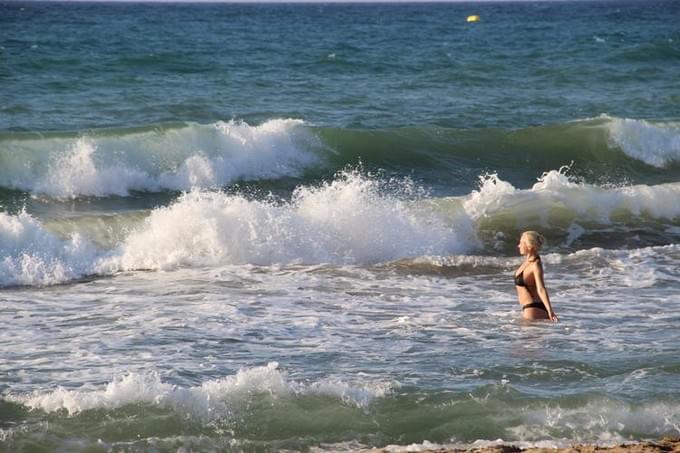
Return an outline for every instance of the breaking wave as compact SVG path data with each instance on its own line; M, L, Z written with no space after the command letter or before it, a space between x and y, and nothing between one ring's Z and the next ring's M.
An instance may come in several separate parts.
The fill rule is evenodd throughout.
M184 191L194 188L220 188L242 181L257 181L284 178L305 178L306 183L317 183L319 176L362 161L369 167L394 170L401 175L415 171L418 177L435 184L443 177L469 187L475 176L490 168L517 179L526 173L535 174L573 162L576 169L593 180L612 178L617 180L674 181L680 162L680 123L618 118L603 115L597 118L516 130L483 128L462 130L430 126L375 130L316 127L294 119L274 119L255 126L235 120L210 124L187 123L154 125L127 129L104 129L66 133L0 133L0 187L65 199L87 196L128 196L132 192Z
M0 186L61 198L75 198L81 196L127 195L132 191L189 190L193 188L221 187L240 180L267 179L301 175L307 167L317 164L320 158L314 151L319 142L299 120L277 118L254 127L242 122L231 121L205 125L191 123L117 131L100 130L75 134L6 134L0 137L0 160L3 164L0 174Z
M265 366L239 370L235 375L205 382L195 387L183 387L163 382L158 372L140 373L129 373L116 378L102 389L83 390L70 390L61 388L51 391L19 396L10 396L9 400L23 405L31 409L39 409L45 412L64 411L70 415L94 409L114 410L130 404L149 404L172 409L184 415L188 413L202 420L230 415L236 407L257 396L281 397L318 396L332 398L354 407L365 408L375 399L387 395L394 383L381 383L352 385L342 381L330 379L311 383L296 382L288 379L286 372L281 370L277 362L271 362Z
M269 196L258 199L239 194L199 190L185 193L169 205L141 213L121 214L113 221L107 217L99 221L91 215L42 222L25 212L14 215L0 213L0 285L42 285L62 282L90 275L109 274L125 270L165 270L188 266L303 264L369 265L429 256L448 257L484 253L514 255L515 238L522 229L539 229L548 237L549 247L560 253L610 244L617 247L638 248L663 244L680 232L674 224L680 216L680 183L605 188L575 181L562 170L545 173L530 189L518 189L495 175L482 175L478 189L462 197L433 198L408 179L387 179L349 170L337 174L333 180L314 186L299 186L288 200ZM646 239L630 235L642 219L648 225ZM462 267L466 265L465 259L459 258Z
M76 389L58 389L6 395L0 405L18 404L14 411L28 410L35 414L48 413L54 430L63 425L77 432L106 424L105 436L115 447L117 439L135 439L139 447L162 446L166 448L191 445L202 435L201 446L217 448L226 439L232 447L254 448L252 437L270 435L275 446L288 449L321 444L334 451L347 439L354 440L353 448L386 447L386 451L416 451L442 445L463 448L510 444L556 448L581 443L608 445L639 439L677 435L680 431L677 401L651 401L633 404L600 394L582 394L549 399L535 395L531 398L506 382L480 385L471 392L439 392L407 387L395 381L375 379L353 383L331 378L308 382L291 380L275 361L263 366L241 369L236 374L203 382L191 387L166 383L157 372L130 373L116 377L103 387L88 386ZM7 445L41 434L40 426L26 424L15 429L9 427L0 431L1 439ZM130 418L137 420L134 427L129 424Z

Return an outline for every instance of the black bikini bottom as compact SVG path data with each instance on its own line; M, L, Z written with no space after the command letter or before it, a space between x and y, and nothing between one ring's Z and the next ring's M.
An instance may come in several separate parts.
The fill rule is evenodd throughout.
M524 310L530 308L534 308L541 309L547 312L547 310L542 302L533 302L522 306L522 310Z

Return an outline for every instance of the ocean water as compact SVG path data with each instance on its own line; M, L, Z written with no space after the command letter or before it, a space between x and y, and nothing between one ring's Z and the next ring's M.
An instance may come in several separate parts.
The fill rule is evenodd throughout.
M567 1L563 2L376 4L189 4L0 2L0 451L352 451L375 447L410 451L441 446L607 444L680 435L680 1ZM522 321L511 275L520 262L515 242L526 229L540 230L548 239L543 255L547 286L560 323ZM482 17L478 24L465 22L472 13Z

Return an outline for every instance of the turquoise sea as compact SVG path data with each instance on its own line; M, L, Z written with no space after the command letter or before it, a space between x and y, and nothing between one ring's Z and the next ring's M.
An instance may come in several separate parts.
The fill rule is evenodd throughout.
M604 445L680 434L680 1L600 1L421 3L141 3L0 1L0 452L82 451L353 451L375 447L396 451L503 444L554 447L586 442ZM518 236L526 229L540 230L548 239L543 255L547 286L560 323L522 321L513 285Z

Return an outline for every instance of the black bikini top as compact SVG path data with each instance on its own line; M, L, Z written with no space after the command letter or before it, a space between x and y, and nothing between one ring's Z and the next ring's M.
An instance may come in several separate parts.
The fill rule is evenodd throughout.
M514 284L517 286L525 287L527 286L525 282L524 281L523 275L523 271L518 274L514 276Z
M528 286L524 280L523 274L524 270L523 268L519 273L514 275L514 284L517 286L524 287L528 287ZM531 261L532 262L540 261L540 257L538 255L535 260Z

